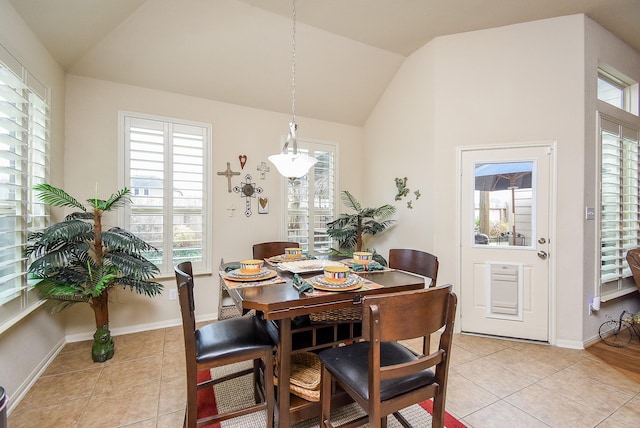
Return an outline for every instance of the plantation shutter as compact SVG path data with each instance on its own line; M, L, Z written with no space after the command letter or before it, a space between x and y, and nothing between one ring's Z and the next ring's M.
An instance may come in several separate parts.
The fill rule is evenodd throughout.
M132 203L127 212L129 230L159 250L158 254L150 253L145 255L159 267L163 274L170 274L176 264L188 260L192 262L196 272L210 271L207 234L209 221L205 211L205 196L208 189L208 171L207 162L210 127L183 123L160 118L135 117L126 115L124 119L125 137L125 150L127 158L126 179L127 185L132 191Z
M335 147L330 145L317 143L299 142L301 152L318 159L318 161L306 176L293 180L288 180L286 187L287 191L286 228L287 240L299 242L302 249L312 255L327 255L331 246L331 239L326 231L326 224L334 219L336 203L336 164Z
M640 187L638 170L640 162L638 131L630 128L612 119L601 115L600 120L601 164L601 222L600 226L601 240L601 259L600 278L603 300L624 294L636 288L634 283L622 280L632 275L626 260L627 251L640 245L640 234L638 226L640 204L639 197Z
M23 255L29 233L43 229L48 221L47 210L31 189L34 185L43 183L48 179L49 117L48 89L39 82L6 51L0 45L0 305L4 305L0 322L4 323L8 318L17 319L37 300L37 295L28 293L27 260Z

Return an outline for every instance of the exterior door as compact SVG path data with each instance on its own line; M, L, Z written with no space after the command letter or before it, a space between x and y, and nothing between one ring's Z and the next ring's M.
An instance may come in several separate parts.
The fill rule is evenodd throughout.
M460 323L462 332L484 334L549 342L549 296L550 282L549 253L551 160L553 155L553 146L548 144L503 148L461 150L461 204L460 222L461 252Z

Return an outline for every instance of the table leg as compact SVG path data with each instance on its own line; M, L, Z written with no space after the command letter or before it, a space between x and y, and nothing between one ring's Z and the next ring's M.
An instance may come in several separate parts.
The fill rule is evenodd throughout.
M278 428L288 428L290 418L290 387L289 383L290 375L290 358L292 350L291 318L285 318L280 320L279 332L278 363Z

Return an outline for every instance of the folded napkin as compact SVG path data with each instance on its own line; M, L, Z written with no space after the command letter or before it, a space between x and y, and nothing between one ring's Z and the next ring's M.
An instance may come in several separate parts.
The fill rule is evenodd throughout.
M309 282L305 280L298 274L294 274L293 280L293 284L295 288L297 288L300 294L307 292L312 292L315 290L314 289L313 285Z
M241 268L241 265L239 264L235 264L237 265L230 265L226 267L224 269L227 273Z
M386 268L378 262L372 260L369 264L354 263L353 266L352 270L355 272L372 271L376 271L383 270Z

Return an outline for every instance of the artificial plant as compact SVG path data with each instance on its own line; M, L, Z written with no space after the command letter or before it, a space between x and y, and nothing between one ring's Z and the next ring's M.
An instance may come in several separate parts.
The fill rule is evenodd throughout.
M102 214L130 204L130 189L122 188L105 200L94 198L87 200L89 209L63 190L47 184L33 186L42 202L55 207L68 207L80 210L70 214L61 222L53 224L42 231L30 234L26 254L31 260L28 271L32 278L39 280L35 286L50 312L56 313L78 302L88 303L94 312L96 328L91 356L95 362L103 362L113 356L114 347L109 330L109 292L116 286L129 287L132 291L152 297L161 293L163 285L152 280L159 271L157 266L145 258L144 254L156 249L130 232L118 227L103 230Z
M354 251L363 251L367 235L374 236L387 230L396 221L389 218L396 212L396 208L392 205L386 204L376 208L363 208L359 201L348 191L342 191L340 197L345 206L355 212L351 213L343 213L334 221L327 223L327 234L338 241L338 249L331 248L331 255L339 255L352 256ZM373 249L369 249L373 254L373 259L386 266L386 260Z

